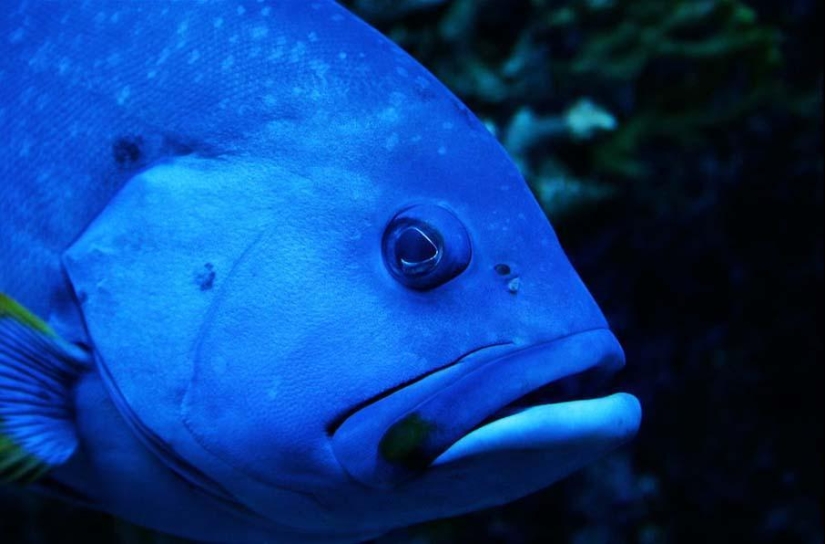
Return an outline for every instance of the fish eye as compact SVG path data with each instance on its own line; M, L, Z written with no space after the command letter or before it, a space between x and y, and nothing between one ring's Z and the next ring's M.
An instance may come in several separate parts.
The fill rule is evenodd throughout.
M468 266L471 256L471 247L469 237L462 223L450 212L438 205L418 205L403 210L394 217L387 226L383 238L382 249L385 263L392 276L403 285L414 290L425 291L439 286L458 276Z

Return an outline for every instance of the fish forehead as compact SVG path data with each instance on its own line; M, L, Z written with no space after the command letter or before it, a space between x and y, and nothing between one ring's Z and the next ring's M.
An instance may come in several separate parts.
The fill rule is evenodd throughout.
M473 142L492 140L478 121L426 71L385 38L331 1L287 0L265 4L254 2L23 2L0 13L0 33L5 38L0 63L0 121L4 127L5 144L0 152L0 178L16 181L0 186L5 221L0 227L10 260L0 276L0 283L33 310L47 316L50 291L62 288L54 274L28 279L25 265L56 271L60 254L136 171L175 153L192 152L214 155L230 153L267 157L296 172L321 164L349 167L414 198L419 195L450 197L466 192L472 200L479 192L467 190L497 170L495 182L503 186L523 183L497 145L480 154ZM136 161L122 160L123 150L140 152ZM398 166L416 164L415 170Z

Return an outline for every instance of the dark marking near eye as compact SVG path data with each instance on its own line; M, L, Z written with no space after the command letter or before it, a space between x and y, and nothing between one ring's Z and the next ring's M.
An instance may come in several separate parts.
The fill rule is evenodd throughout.
M199 271L196 277L196 282L199 286L201 291L206 291L212 289L216 274L212 263L205 263L203 270Z
M144 139L140 136L125 136L115 140L112 146L112 151L113 157L116 163L123 167L131 167L140 162L143 156Z

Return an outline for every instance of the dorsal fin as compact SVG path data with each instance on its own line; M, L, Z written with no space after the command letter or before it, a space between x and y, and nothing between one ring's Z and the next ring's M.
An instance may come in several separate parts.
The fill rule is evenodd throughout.
M48 325L8 296L0 293L0 483L33 481L53 467L63 463L76 451L78 440L74 419L72 389L79 376L91 367L91 355L83 349L66 342L54 333Z

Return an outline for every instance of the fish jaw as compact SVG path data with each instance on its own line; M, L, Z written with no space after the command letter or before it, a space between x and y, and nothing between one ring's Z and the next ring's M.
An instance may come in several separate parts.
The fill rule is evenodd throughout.
M637 433L641 420L641 405L634 395L626 393L616 393L601 398L571 401L534 406L480 427L457 441L433 462L433 466L447 465L476 457L489 456L515 451L553 451L564 452L564 456L580 460L579 450L607 451L631 439Z
M576 380L576 386L601 382L624 366L624 354L610 330L598 328L523 347L501 346L477 351L449 366L375 400L352 414L335 429L332 438L333 450L340 464L354 479L372 488L392 489L431 470L488 454L529 450L565 450L583 459L590 450L608 450L633 437L639 426L642 411L633 395L619 394L597 399L560 402L558 388L569 386ZM550 391L550 403L537 402L542 396L538 391Z

